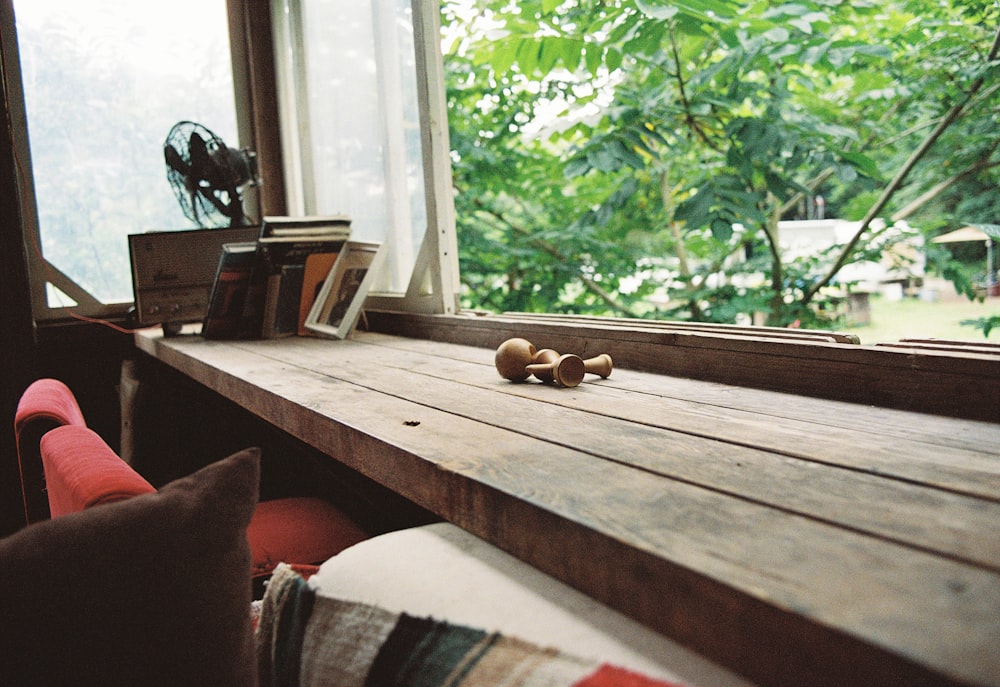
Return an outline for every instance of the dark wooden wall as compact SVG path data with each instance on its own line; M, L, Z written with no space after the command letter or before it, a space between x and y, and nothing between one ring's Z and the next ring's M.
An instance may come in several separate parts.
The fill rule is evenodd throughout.
M21 237L21 209L15 181L17 172L10 132L9 113L4 109L3 130L0 136L0 328L2 335L0 342L0 425L3 429L0 433L0 535L8 533L17 527L23 515L12 423L19 392L29 383L34 367L32 321L27 287L28 281L26 264Z
M134 353L131 337L98 324L75 322L36 328L32 317L28 268L22 236L22 219L25 213L25 200L19 193L19 175L29 173L24 160L18 160L13 140L10 105L12 95L7 92L7 63L0 61L3 72L0 82L4 105L0 138L0 326L2 333L0 340L0 536L19 529L24 523L13 420L18 400L24 389L35 379L48 376L60 378L74 389L90 424L110 443L117 444L119 420L117 394L120 365L123 358ZM5 17L14 16L8 0L4 0Z

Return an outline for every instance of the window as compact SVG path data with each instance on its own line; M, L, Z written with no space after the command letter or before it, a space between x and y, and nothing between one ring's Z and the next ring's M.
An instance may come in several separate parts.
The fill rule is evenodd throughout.
M245 93L235 97L227 0L188 0L160 5L123 5L113 0L13 0L14 16L4 18L7 76L18 143L35 317L41 321L70 315L111 316L122 313L133 297L126 235L151 230L191 229L166 178L162 147L171 126L182 119L200 122L234 148L244 145L235 132L244 133ZM458 274L437 4L417 1L271 0L282 129L281 138L289 215L350 213L356 238L389 242L388 266L373 298L378 305L427 312L456 311Z
M440 53L437 3L403 0L279 0L272 6L282 130L282 146L290 214L348 214L352 219L352 237L386 242L391 246L381 281L373 288L396 307L439 312L454 312L457 290L457 264Z
M15 69L7 77L19 143L17 163L21 172L36 320L52 319L72 313L106 316L122 312L133 296L126 235L150 230L191 229L167 181L162 144L174 122L185 119L202 123L233 147L238 143L226 0L174 0L169 3L123 3L116 0L13 0L17 55L5 54L5 63ZM23 94L24 111L17 112L17 93ZM5 17L4 31L9 33L12 22ZM14 44L5 34L4 46Z

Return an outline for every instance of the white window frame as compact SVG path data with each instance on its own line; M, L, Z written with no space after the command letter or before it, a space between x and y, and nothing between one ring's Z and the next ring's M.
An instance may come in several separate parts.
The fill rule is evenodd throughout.
M440 34L440 8L437 0L411 0L427 223L427 227L411 274L401 278L409 284L403 293L380 292L369 295L365 306L370 309L452 314L459 311L459 273L447 117L447 108ZM295 47L302 45L301 9L298 0L275 0L272 4L272 24L274 28L276 71L278 75L283 159L285 164L286 196L290 214L311 214L316 206L308 170L312 169L309 121L304 102L306 98L304 66ZM399 230L388 229L387 242L410 241L406 202L400 198L405 181L400 178L399 140L392 136L402 124L386 121L382 123L387 133L389 156L386 166L387 203L399 213L394 219ZM380 73L381 82L373 85L386 100L399 90L390 71ZM382 46L381 64L397 64L392 55L395 45ZM388 114L399 108L385 107Z
M121 314L126 304L103 304L67 275L43 257L37 210L30 149L28 138L27 118L21 73L19 49L12 1L0 2L0 29L2 36L5 88L8 95L8 108L11 120L12 136L18 174L19 202L21 206L22 225L28 269L32 312L36 321L60 319L69 316L71 312L82 312L95 317L109 317ZM53 307L48 304L47 284L54 286L76 302L73 307Z

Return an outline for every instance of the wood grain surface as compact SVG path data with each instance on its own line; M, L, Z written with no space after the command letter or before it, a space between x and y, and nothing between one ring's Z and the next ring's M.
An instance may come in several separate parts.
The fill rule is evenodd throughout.
M330 456L445 518L762 685L838 685L997 684L1000 663L1000 424L871 406L616 367L608 380L590 374L579 387L562 388L533 381L515 384L499 377L489 348L361 331L343 342L306 338L245 342L206 341L193 334L167 338L147 330L136 334L138 347ZM604 350L567 351L591 356Z

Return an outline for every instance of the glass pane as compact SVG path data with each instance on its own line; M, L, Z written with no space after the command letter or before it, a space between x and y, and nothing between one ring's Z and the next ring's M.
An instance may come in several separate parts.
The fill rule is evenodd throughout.
M169 3L127 3L116 0L14 0L33 172L43 256L104 304L132 301L132 286L126 235L148 230L191 229L167 180L162 144L177 120L199 121L232 146L238 143L225 0L173 0ZM72 304L50 288L49 305L58 307Z
M298 30L289 27L286 37L289 47L282 77L293 82L286 108L294 108L298 128L296 145L303 186L300 210L308 214L349 214L352 219L352 236L360 240L388 241L392 246L378 291L405 292L427 224L411 7L410 0L359 2L355 0L301 0Z

